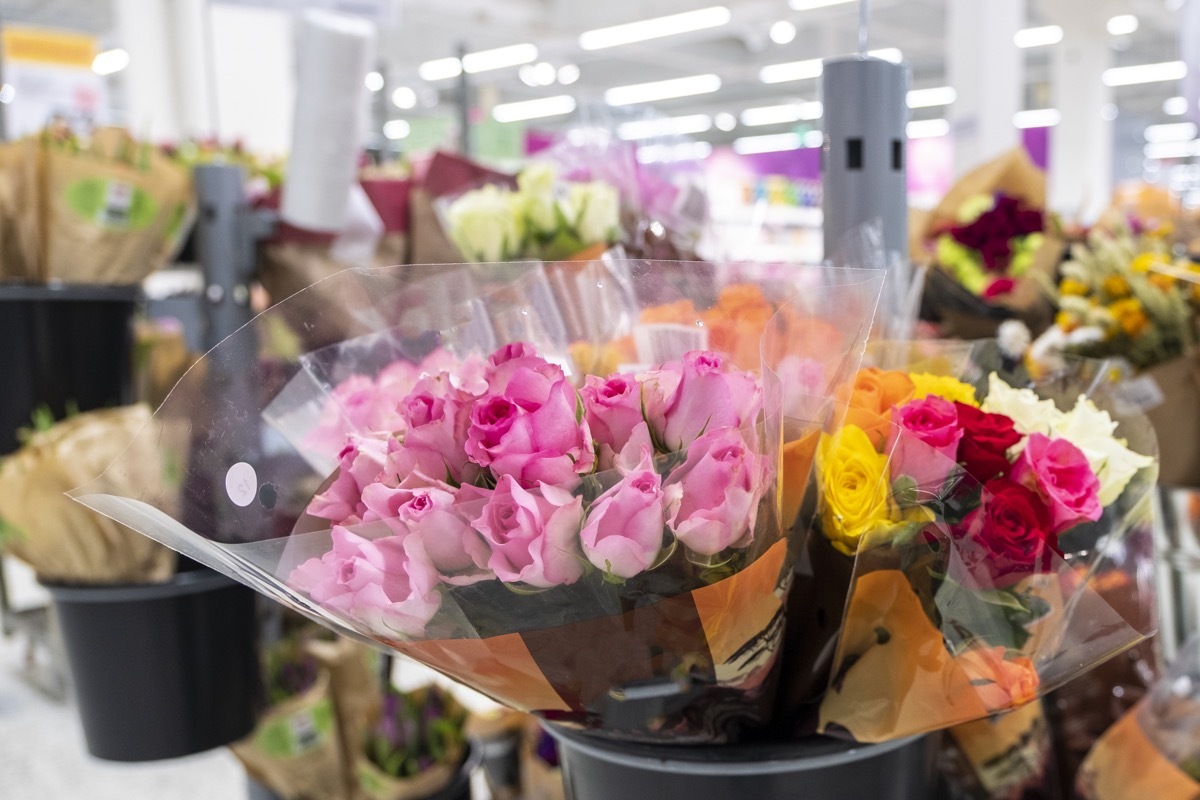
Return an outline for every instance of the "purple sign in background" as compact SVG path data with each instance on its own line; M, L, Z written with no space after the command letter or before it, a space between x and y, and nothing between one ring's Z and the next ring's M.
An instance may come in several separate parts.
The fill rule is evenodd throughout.
M1041 170L1047 170L1048 161L1049 139L1051 133L1051 128L1047 127L1026 128L1022 132L1023 144L1031 159Z

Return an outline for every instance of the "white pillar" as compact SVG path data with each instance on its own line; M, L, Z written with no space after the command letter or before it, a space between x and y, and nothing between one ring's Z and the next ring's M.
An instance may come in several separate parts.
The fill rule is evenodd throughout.
M216 131L215 105L213 96L211 52L209 31L208 0L170 0L170 20L174 72L179 122L185 134L196 137L208 137Z
M948 114L954 141L955 176L960 175L1016 146L1020 140L1013 123L1013 115L1022 108L1024 85L1023 53L1014 45L1014 35L1024 24L1024 0L947 0L947 68L950 85L955 89L957 97Z
M1063 27L1065 37L1053 49L1051 74L1053 103L1061 115L1061 121L1050 133L1048 204L1051 210L1085 223L1094 221L1110 202L1112 190L1113 123L1104 119L1103 108L1112 101L1112 90L1102 83L1102 73L1114 63L1106 26L1109 15L1092 0L1066 0L1054 5L1055 22Z
M117 44L130 54L129 66L120 74L124 92L124 105L118 118L136 135L157 141L177 139L182 132L173 77L170 30L170 15L166 0L115 0L114 5L116 24Z

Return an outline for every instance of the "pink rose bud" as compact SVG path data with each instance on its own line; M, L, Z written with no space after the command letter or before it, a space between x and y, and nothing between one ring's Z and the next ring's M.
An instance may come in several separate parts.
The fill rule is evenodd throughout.
M653 470L652 452L644 449L642 462L618 483L598 497L592 504L580 536L584 553L594 566L620 578L631 578L651 567L661 551L664 531L664 495L661 485L661 477Z
M618 373L602 379L596 376L588 376L581 391L587 423L595 441L601 448L601 469L611 468L616 453L620 453L630 438L635 427L644 423L641 405L641 386L634 375Z
M310 559L292 571L288 579L289 585L308 594L316 602L353 623L357 623L384 637L423 635L426 625L440 607L441 595L436 589L438 581L436 570L425 553L419 536L390 537L368 540L338 525L332 529L332 549L319 558Z
M762 390L756 378L749 373L728 369L726 358L721 354L709 351L693 351L684 355L679 385L663 410L662 429L654 430L655 419L648 414L652 429L667 452L684 450L704 432L727 428L739 428L754 423L762 406Z
M478 467L469 460L465 449L470 410L470 398L452 386L450 376L444 373L422 378L399 405L407 427L403 445L406 450L422 450L436 454L444 466L437 468L437 460L422 453L399 459L396 466L407 463L419 464L429 477L452 480L456 483L473 482L478 475Z
M1010 475L1012 480L1038 492L1048 503L1052 515L1053 533L1058 534L1081 522L1098 520L1103 511L1099 498L1099 482L1082 451L1065 438L1052 439L1040 433L1033 433L1027 439L1024 449L1013 466Z
M509 384L516 373L524 373L523 380L528 381L539 376L548 385L562 376L561 368L548 362L538 354L532 345L522 342L516 342L504 346L490 355L484 369L484 376L488 384L489 392L493 394L504 394L512 397L519 396L522 391L509 391ZM545 389L526 388L531 394L545 394Z
M464 516L454 509L456 498L455 489L441 482L432 482L422 485L417 475L396 489L379 483L365 487L362 500L367 508L363 522L380 521L397 535L414 534L421 537L425 550L435 567L445 576L485 567L489 556L486 544Z
M957 470L957 451L964 434L959 425L955 404L937 396L931 395L925 398L912 401L894 410L886 452L890 453L889 472L893 482L902 476L912 479L918 488L918 499L926 499L938 495L948 477Z
M732 546L744 546L753 535L759 503L768 486L769 469L766 459L753 452L746 444L741 432L735 429L720 429L700 436L688 447L686 460L668 476L663 489L668 493L667 524L685 546L699 555L714 555Z
M512 375L509 387L518 391L519 396L493 395L477 402L472 409L465 450L473 461L489 468L495 476L512 475L525 488L541 482L563 487L573 487L578 481L578 474L591 473L595 463L594 447L587 423L577 419L577 394L564 377L546 386L539 371L522 368Z
M582 576L584 569L578 543L583 517L582 499L553 485L540 484L533 492L524 489L509 475L501 477L474 524L492 549L488 565L502 582L520 582L542 588L574 583Z
M325 490L315 495L309 503L305 513L343 525L350 525L359 523L365 510L362 500L362 494L365 487L376 481L384 470L388 442L381 439L352 436L339 455L339 468L332 482Z

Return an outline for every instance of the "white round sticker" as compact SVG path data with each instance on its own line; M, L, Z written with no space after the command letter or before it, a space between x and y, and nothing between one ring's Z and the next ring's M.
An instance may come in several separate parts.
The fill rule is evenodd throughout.
M249 506L257 495L258 486L256 473L253 467L245 462L238 462L228 469L225 482L226 490L233 503L241 507Z

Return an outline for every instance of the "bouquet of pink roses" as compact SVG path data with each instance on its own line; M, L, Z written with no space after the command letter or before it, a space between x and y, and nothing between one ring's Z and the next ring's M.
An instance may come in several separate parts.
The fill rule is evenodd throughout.
M329 279L343 306L329 313L360 328L346 340L291 360L276 352L277 374L255 373L262 330L323 324L280 303L207 356L208 370L188 374L157 414L192 419L193 457L182 478L190 510L173 518L156 496L121 497L105 491L107 481L129 467L118 461L99 482L76 493L80 500L228 573L334 629L412 656L508 705L608 735L680 742L725 740L770 716L790 575L787 528L780 520L780 472L807 472L811 459L784 456L782 444L816 436L828 408L809 404L784 431L778 371L738 369L726 352L709 349L710 304L737 271L697 271L681 285L687 265L676 265L668 287L656 262L625 263L639 302L654 305L686 288L694 306L689 324L641 324L636 314L618 317L588 344L599 349L621 336L633 342L615 372L587 375L574 360L560 305L538 263L474 268L472 284L488 288L458 304L426 303L428 287L407 285L399 272L363 269ZM805 292L787 303L788 357L809 364L808 389L817 396L858 363L882 279L873 271L797 270ZM212 395L214 379L228 380L236 363L264 379L238 406ZM745 353L739 334L760 338L762 328L728 325L721 344ZM577 301L599 306L612 286L595 285Z

